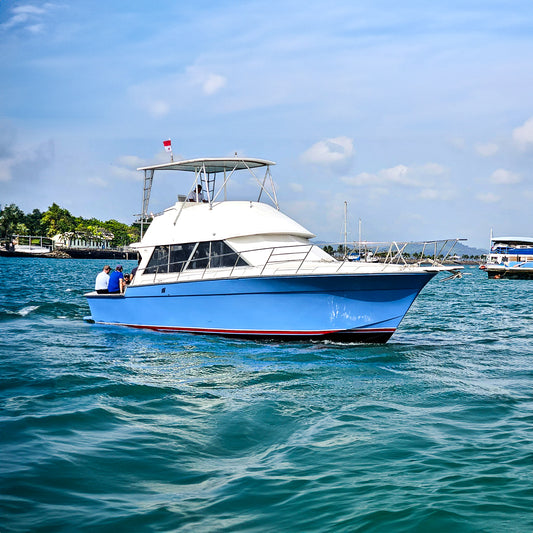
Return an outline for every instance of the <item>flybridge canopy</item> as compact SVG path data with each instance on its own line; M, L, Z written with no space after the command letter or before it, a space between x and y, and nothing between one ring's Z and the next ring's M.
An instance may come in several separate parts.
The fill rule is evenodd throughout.
M491 238L492 242L505 243L520 244L533 245L533 238L524 237L510 236L506 236L502 237L495 237Z
M186 160L138 168L137 170L174 170L195 172L199 170L203 170L209 174L227 171L244 170L266 166L275 165L275 163L267 160L252 158L235 158L215 158L193 159Z
M273 180L270 171L270 166L276 164L272 161L254 158L243 158L235 156L227 158L202 158L185 160L137 168L144 173L144 187L142 211L140 216L141 228L141 238L143 234L144 224L148 219L148 207L155 170L169 170L193 172L195 176L194 181L186 196L193 201L199 201L197 190L198 185L202 185L202 193L212 208L214 201L226 200L226 186L235 171L242 170L247 170L259 185L259 195L256 201L260 201L263 192L268 196L279 211L279 207ZM267 167L264 176L261 180L255 175L254 170L261 167ZM222 174L222 183L217 185L216 180L217 174ZM176 218L175 223L179 217L184 205L182 205ZM221 197L223 191L223 199Z

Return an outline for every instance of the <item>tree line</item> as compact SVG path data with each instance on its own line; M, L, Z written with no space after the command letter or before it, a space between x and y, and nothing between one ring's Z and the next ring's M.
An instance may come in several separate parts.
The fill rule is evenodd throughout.
M126 246L141 239L139 227L122 223L114 219L103 221L93 218L76 217L67 210L54 203L45 212L35 209L30 213L25 213L15 204L5 205L0 210L0 239L9 240L15 235L24 235L52 237L58 234L69 234L78 238L86 239L95 238L103 238L110 241L110 246L115 247Z
M343 257L352 253L358 254L357 248L346 247L341 244L335 249L330 245L323 246L323 250L327 253L335 257ZM402 256L406 259L413 259L418 260L422 259L423 255L421 251L415 252L409 252L403 251ZM479 255L472 255L462 254L461 257L464 260L479 260L483 257ZM388 250L381 250L372 254L378 258L384 258L388 255ZM446 256L443 254L439 254L437 259L442 260ZM424 257L432 256L431 252L428 250Z

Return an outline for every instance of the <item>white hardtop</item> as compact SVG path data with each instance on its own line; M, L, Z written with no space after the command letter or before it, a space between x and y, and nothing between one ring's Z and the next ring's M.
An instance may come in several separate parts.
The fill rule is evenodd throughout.
M284 235L312 239L314 235L294 220L267 204L258 202L240 201L227 201L214 203L178 202L154 218L142 241L142 246L151 246L219 240L225 240L249 236L272 235Z
M533 245L533 238L524 237L510 236L506 236L502 237L494 237L491 239L493 243L512 244L520 244Z
M255 158L241 158L236 156L225 158L200 158L184 160L162 164L148 166L139 168L136 170L171 170L195 172L202 170L208 173L229 172L236 170L242 170L275 165L273 161Z

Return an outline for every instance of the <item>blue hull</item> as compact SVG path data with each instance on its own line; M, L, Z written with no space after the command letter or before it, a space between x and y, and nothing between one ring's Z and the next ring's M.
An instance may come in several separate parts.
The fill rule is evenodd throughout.
M247 278L197 281L128 287L125 295L87 295L93 322L157 330L258 338L295 339L323 338L364 342L386 342L395 331L417 295L436 273L429 272L416 273L296 276Z

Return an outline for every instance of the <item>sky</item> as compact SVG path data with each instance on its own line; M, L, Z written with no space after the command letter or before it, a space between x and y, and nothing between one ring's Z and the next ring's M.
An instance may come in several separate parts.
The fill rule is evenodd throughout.
M169 161L162 140L172 139L174 159L239 155L272 160L281 210L301 223L322 241L341 242L344 237L344 206L347 202L349 240L357 239L360 219L363 239L375 241L465 238L468 246L487 248L491 227L496 235L533 236L533 1L485 1L293 0L244 1L232 0L147 2L138 0L53 2L0 1L0 205L16 204L25 212L44 211L54 202L77 216L132 223L142 204L142 173L136 167ZM190 189L190 175L171 172L155 175L150 211L161 211ZM235 191L236 197L247 193L247 183Z

